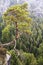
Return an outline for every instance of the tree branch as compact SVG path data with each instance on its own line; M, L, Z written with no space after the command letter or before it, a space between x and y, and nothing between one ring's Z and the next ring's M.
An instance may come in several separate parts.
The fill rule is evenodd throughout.
M0 41L0 47L4 47L7 46L15 44L14 45L14 50L16 47L16 40L14 38L14 40L8 43L4 43L3 45Z

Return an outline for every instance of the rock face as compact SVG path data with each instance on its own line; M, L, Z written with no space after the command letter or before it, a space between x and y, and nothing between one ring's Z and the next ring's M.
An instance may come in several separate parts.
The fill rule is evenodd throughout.
M6 49L4 48L0 48L0 65L3 65L5 61L4 58L5 60L6 53Z
M11 55L10 55L6 53L6 49L4 48L0 48L0 65L10 65L8 63L10 59Z
M10 65L10 63L9 63L11 55L7 54L6 53L5 61L3 65Z

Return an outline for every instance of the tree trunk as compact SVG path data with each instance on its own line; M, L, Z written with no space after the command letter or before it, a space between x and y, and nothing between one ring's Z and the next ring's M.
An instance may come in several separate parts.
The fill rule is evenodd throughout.
M16 21L15 25L16 23L16 41L18 38L18 26Z
M16 28L15 40L15 49L16 47L16 46L18 38L18 27L17 22L15 22Z

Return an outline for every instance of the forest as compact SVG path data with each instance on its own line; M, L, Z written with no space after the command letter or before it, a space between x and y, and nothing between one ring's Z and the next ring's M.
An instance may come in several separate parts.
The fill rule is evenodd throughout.
M2 53L2 55L6 55L6 53L10 55L11 55L10 58L10 60L8 61L8 65L43 65L43 18L37 17L34 16L28 9L28 4L26 3L22 3L24 4L14 5L10 7L4 12L2 16L0 16L0 58ZM1 65L1 61L0 62L0 65ZM1 58L0 60L3 60ZM3 63L5 62L4 60ZM7 65L7 64L3 64L6 65Z

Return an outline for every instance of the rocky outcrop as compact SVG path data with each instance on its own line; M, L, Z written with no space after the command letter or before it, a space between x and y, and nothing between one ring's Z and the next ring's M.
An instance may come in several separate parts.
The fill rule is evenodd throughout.
M6 52L8 51L4 48L0 48L0 65L10 65L9 62L9 61L11 57L11 55Z
M10 60L11 56L12 55L6 54L5 61L3 65L10 65Z

